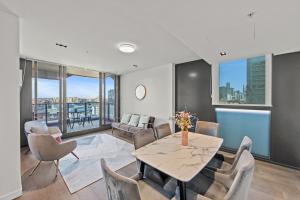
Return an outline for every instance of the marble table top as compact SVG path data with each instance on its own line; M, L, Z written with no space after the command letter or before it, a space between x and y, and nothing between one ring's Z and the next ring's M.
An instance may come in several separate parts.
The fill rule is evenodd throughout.
M189 133L189 142L188 146L181 146L181 133L175 133L173 134L158 140L143 147L132 153L138 159L162 172L163 172L176 179L184 182L188 182L202 170L214 156L221 146L224 139L195 133Z

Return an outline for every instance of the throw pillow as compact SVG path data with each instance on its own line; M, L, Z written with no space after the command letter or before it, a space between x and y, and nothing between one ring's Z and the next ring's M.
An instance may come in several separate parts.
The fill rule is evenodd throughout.
M139 115L132 115L128 124L128 125L133 126L137 127L136 126L138 125L140 117Z
M144 115L146 116L141 116L139 120L138 127L143 128L144 128L144 126L145 124L143 123L148 123L149 122L149 118L151 117ZM147 125L146 126L147 128Z
M131 114L126 114L126 113L122 115L122 119L121 119L120 123L124 124L128 124L130 120L131 116Z
M48 134L48 127L46 126L42 126L38 127L31 127L30 131L33 133L40 134Z

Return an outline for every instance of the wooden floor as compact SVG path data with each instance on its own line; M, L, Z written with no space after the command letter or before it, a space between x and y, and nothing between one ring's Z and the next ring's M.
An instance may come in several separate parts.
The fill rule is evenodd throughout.
M86 200L105 200L106 196L105 185L102 179L71 195L62 178L59 174L55 181L53 181L53 173L50 172L54 170L54 168L51 163L46 163L42 165L40 171L36 172L36 177L31 180L26 179L30 170L37 164L37 160L35 160L31 153L25 154L26 149L22 149L21 158L21 171L23 175L22 180L23 184L23 196L19 197L18 200ZM249 200L300 200L300 171L295 170L283 167L260 161L256 161L256 166L251 188L249 195ZM119 170L118 172L127 176L132 176L137 172L137 168L135 162ZM109 132L100 132L103 133L111 133Z

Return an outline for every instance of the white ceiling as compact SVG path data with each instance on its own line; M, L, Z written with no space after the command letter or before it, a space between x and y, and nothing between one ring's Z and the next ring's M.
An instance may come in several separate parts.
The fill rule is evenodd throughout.
M300 11L300 0L229 0L225 1L213 0L114 0L107 1L101 0L50 0L46 1L34 0L0 0L21 18L20 36L21 40L20 49L21 55L38 59L71 65L118 73L122 73L136 69L131 66L137 64L141 68L153 67L168 63L178 63L203 58L210 63L216 63L223 60L255 55L296 51L300 50ZM132 54L122 54L115 46L120 42L133 42L138 46L138 50ZM67 49L55 46L56 42L68 45ZM224 57L219 56L219 51L226 51L228 55ZM254 17L250 19L247 14L252 11L256 12ZM255 27L255 39L254 36L254 25Z

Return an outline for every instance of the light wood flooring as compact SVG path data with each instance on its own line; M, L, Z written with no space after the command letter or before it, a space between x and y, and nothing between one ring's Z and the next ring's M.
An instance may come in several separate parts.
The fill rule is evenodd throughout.
M26 148L21 150L21 167L23 187L23 196L19 197L18 200L94 200L105 200L106 196L105 185L102 179L71 195L68 190L60 174L58 176L55 181L53 181L55 168L51 163L44 163L36 173L28 180L28 175L30 171L38 162L36 161L31 153L25 154ZM300 171L260 161L256 161L256 166L254 175L249 195L249 200L300 200ZM120 173L127 176L133 176L137 171L136 163L133 163L117 171ZM104 131L96 134L110 133L110 131Z

